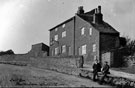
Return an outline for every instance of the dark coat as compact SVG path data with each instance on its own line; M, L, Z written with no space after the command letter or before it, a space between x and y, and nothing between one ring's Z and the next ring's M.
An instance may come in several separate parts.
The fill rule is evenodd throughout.
M107 74L111 73L109 72L109 68L110 68L108 64L105 64L103 67L102 72L106 74Z
M94 63L93 66L93 72L101 72L101 67L100 63Z

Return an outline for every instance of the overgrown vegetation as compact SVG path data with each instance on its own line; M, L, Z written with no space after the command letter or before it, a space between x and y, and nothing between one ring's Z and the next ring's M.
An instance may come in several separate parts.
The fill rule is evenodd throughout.
M124 51L123 56L124 62L126 66L130 66L135 65L135 40L130 38L130 37L127 36L123 38L127 39L126 40L126 45L124 46L120 49L123 53Z
M9 55L14 54L14 51L10 49L10 50L5 51L1 51L0 54L0 56L5 55Z

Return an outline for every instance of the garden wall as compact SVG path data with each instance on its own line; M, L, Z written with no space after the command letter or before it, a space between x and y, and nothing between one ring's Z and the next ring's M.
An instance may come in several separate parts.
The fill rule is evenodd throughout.
M57 71L63 73L75 75L78 75L79 73L79 68L77 67L82 67L78 65L79 61L78 60L82 59L79 57L65 57L67 58L63 57L47 57L45 58L37 58L39 59L34 58L30 58L31 60L31 65L35 67L46 69Z
M25 65L30 66L45 69L52 70L68 74L77 75L79 74L79 68L82 67L83 63L82 57L78 56L62 57L43 57L45 58L37 57L30 57L26 55L7 55L5 56L0 56L0 63L7 64L17 65L22 66L27 66Z

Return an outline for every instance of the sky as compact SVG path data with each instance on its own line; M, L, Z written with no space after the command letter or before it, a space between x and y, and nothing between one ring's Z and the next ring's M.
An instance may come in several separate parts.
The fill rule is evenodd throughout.
M135 24L134 26L135 20L135 0L0 0L0 51L5 51L11 49L16 53L26 53L31 49L31 45L42 42L48 45L49 45L49 31L47 31L62 22L66 20L75 15L79 6L83 6L86 13L87 12L99 6L97 5L101 5L102 9L103 17L103 19L118 31L120 32L121 36L128 36L132 38L133 39L135 39Z

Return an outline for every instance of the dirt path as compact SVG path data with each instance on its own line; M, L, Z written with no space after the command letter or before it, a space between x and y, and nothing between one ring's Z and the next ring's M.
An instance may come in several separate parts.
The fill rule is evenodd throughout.
M9 65L2 65L1 63L0 67L0 71L1 73L2 69L6 70L6 69L8 70L3 72L4 75L4 72L11 71L17 71L18 74L19 70L22 74L23 70L26 76L28 71L28 75L27 77L29 80L28 81L33 84L36 83L45 84L43 85L47 84L47 86L53 86L57 85L55 86L74 87L107 87L107 88L111 86L105 85L100 85L97 83L87 79L82 78L75 76L64 74L53 71L41 69L32 67L24 67Z

